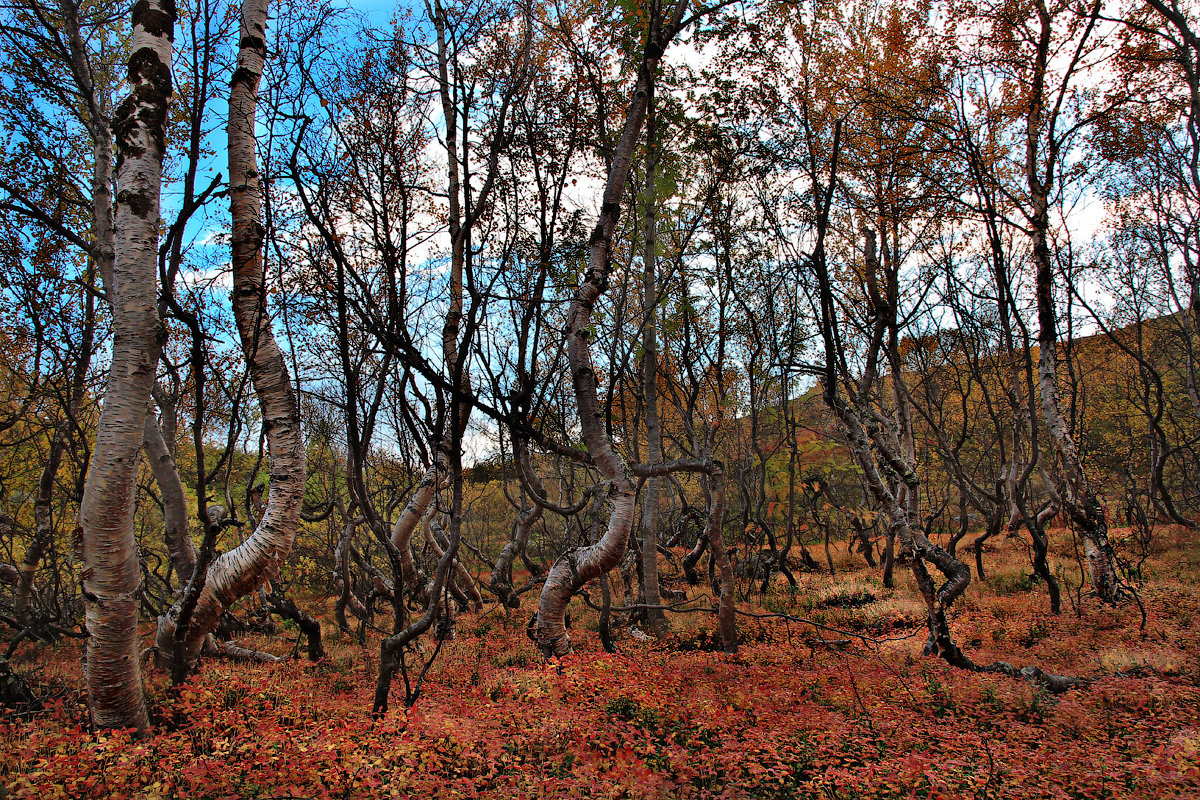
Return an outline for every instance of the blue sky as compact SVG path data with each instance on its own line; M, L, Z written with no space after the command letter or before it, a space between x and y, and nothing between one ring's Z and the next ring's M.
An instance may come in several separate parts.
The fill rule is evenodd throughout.
M394 12L397 7L419 7L419 3L411 2L404 0L349 0L346 4L364 14L373 25L380 26L388 24Z

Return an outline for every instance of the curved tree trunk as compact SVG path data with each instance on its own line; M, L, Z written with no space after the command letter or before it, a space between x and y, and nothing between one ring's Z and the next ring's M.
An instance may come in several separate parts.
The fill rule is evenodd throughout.
M261 220L262 184L257 161L255 133L256 106L264 59L267 0L244 0L241 9L238 60L231 87L228 129L233 258L232 304L242 346L259 403L270 457L270 479L267 504L255 531L244 543L215 560L204 575L196 575L188 591L198 594L192 602L186 594L160 621L158 635L159 652L172 652L172 643L181 637L188 662L198 655L206 635L215 629L221 615L235 602L276 575L298 532L305 485L305 453L301 434L298 403L282 353L272 333L266 300L262 245L264 230Z
M114 335L110 373L79 517L83 595L86 603L87 647L86 683L93 722L99 727L149 728L141 677L138 647L137 614L140 573L133 523L137 471L150 395L161 345L156 289L160 187L167 106L172 93L170 67L175 16L173 4L147 0L133 7L133 35L128 78L132 93L116 108L113 127L117 147L116 256L110 289L114 316Z
M407 587L424 582L424 577L419 571L412 556L411 543L413 535L432 502L441 483L444 472L436 463L428 468L393 527L391 541L400 554L403 578Z
M890 589L895 587L894 576L895 554L895 545L896 539L894 531L889 525L885 533L885 545L882 560L882 585L886 588Z
M544 507L535 500L531 506L522 510L514 523L512 539L503 548L497 559L489 580L489 588L498 595L503 605L508 608L517 608L521 604L512 584L512 564L518 556L525 554L529 535L533 527L544 514ZM544 497L545 491L540 479L529 463L528 443L521 439L514 439L515 456L518 466L529 483L529 488L532 493L539 493Z
M1052 292L1053 278L1045 229L1035 225L1034 258L1037 269L1037 294L1039 326L1039 346L1038 373L1042 412L1048 432L1062 463L1065 474L1063 502L1083 541L1093 590L1103 602L1116 602L1120 592L1114 551L1108 537L1108 527L1104 510L1091 487L1061 408L1057 385L1056 355L1057 347L1055 308ZM1037 216L1048 221L1044 208Z
M295 602L278 591L274 591L266 597L266 601L271 612L296 624L305 637L307 645L306 651L308 659L313 662L318 662L326 656L323 648L322 629L319 621L310 614L299 607Z
M544 509L539 505L534 503L518 514L513 526L513 536L500 553L489 579L489 588L499 596L503 605L508 608L519 608L520 602L512 583L512 565L517 556L525 552L529 535L537 521L544 515Z
M863 520L855 511L851 511L849 523L858 542L858 551L864 558L869 568L874 569L878 567L874 553L874 545L871 539L870 533L872 529L872 525Z
M634 521L635 487L627 465L608 439L598 395L597 378L591 363L589 339L592 311L608 285L610 247L620 213L620 204L647 109L648 93L663 52L678 31L687 0L675 3L670 20L653 20L624 126L607 178L599 220L589 242L589 265L567 314L567 352L583 438L596 467L611 486L613 506L607 531L598 543L567 552L555 562L543 586L537 618L537 638L542 651L548 656L569 654L571 647L564 620L567 603L579 588L615 567L624 554Z
M51 512L54 485L66 446L64 425L56 428L47 459L40 476L34 506L34 535L19 566L13 593L13 613L16 620L21 626L28 625L31 602L34 594L34 575L42 558L53 539Z
M483 606L483 598L479 591L473 576L460 559L455 558L452 562L453 576L458 588L476 612L481 611ZM443 532L440 525L434 519L434 512L427 512L423 525L426 542L439 560L445 556L446 549L438 539Z
M708 546L708 539L704 532L702 532L692 550L687 553L682 562L685 578L689 584L694 586L699 584L700 578L696 571L696 566Z
M1061 153L1052 137L1060 107L1046 107L1047 73L1052 55L1053 20L1046 6L1039 4L1036 9L1038 21L1036 49L1031 66L1027 113L1025 176L1029 193L1029 207L1026 213L1035 271L1039 354L1037 369L1043 420L1064 470L1063 506L1082 536L1093 589L1103 602L1115 602L1120 594L1120 582L1116 570L1116 557L1108 536L1108 527L1104 510L1091 487L1066 419L1063 414L1057 386L1057 311L1053 293L1054 274L1049 242L1050 217L1049 204ZM1048 128L1051 140L1043 151L1041 137ZM1090 25L1082 35L1086 38L1092 30Z
M342 531L334 553L334 560L336 567L335 587L338 592L338 599L335 608L335 619L340 629L350 633L350 626L345 614L347 607L361 621L365 621L369 615L365 606L354 592L351 584L350 557L353 546L352 541L356 527L361 518L346 513L339 500L337 504L343 520Z
M984 532L972 540L972 547L975 559L978 579L983 581L985 577L982 557L983 545L991 538L999 534L1003 528L1007 515L1007 510L1004 504L1000 503L994 509L989 519L988 524Z
M162 494L164 522L164 535L170 559L178 578L181 590L192 574L196 563L197 553L190 536L186 496L172 455L168 447L155 414L152 409L146 416L143 437L146 455L156 482Z
M951 556L957 557L957 545L969 534L969 521L970 523L967 490L964 488L960 488L958 523L958 530L951 537L947 544L946 549Z

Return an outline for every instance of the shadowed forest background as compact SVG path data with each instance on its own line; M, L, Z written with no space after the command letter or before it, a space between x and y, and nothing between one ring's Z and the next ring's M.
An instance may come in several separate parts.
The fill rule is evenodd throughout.
M1200 793L1200 640L1193 619L1200 607L1200 11L1176 0L821 3L721 1L435 2L358 10L333 3L11 0L0 20L0 796L283 797L1189 797Z

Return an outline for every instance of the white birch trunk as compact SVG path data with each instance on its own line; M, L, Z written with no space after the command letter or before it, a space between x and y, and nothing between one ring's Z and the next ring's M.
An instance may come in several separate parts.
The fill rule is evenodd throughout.
M186 623L186 656L190 661L198 655L207 634L214 630L220 617L233 603L275 576L291 548L298 530L305 485L305 452L301 433L298 403L281 349L274 338L267 309L263 258L262 185L257 158L255 127L258 88L264 66L267 0L244 0L241 7L238 60L231 84L228 130L228 147L232 225L233 310L243 350L260 407L270 460L270 479L266 507L254 532L245 542L213 561L194 609ZM160 620L158 635L159 652L171 652L181 607L178 603Z
M568 311L566 331L568 358L584 442L597 469L609 483L614 501L607 531L597 544L577 548L561 556L550 570L543 587L537 618L537 639L546 656L565 655L572 649L565 625L565 610L573 594L589 581L608 572L619 563L625 551L634 520L636 489L628 466L607 437L602 406L599 401L597 379L590 357L590 321L595 305L608 286L610 247L620 213L620 204L647 109L649 87L664 51L678 30L688 0L682 0L673 7L670 19L647 43L620 139L614 153L603 196L600 217L589 243L589 264Z
M113 126L117 151L116 256L109 290L114 313L114 337L110 372L79 518L79 539L88 635L85 676L93 722L99 727L133 727L143 731L150 728L141 681L137 619L140 572L133 525L136 479L146 414L161 346L156 282L161 174L167 106L172 91L170 70L175 7L159 0L144 0L133 7L133 34L128 78L132 92L116 109Z

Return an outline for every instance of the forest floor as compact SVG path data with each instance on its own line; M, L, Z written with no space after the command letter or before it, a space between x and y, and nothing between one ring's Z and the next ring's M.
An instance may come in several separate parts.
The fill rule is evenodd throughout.
M792 613L846 633L775 619L740 618L743 645L735 657L712 651L715 620L708 612L672 616L675 635L662 643L620 638L621 655L603 653L592 614L575 600L574 655L547 665L525 634L529 602L509 618L497 609L459 617L457 638L443 647L414 706L405 710L403 682L392 690L393 709L377 722L368 717L378 662L377 641L362 646L327 624L327 659L252 666L207 660L182 691L173 692L160 672L146 677L157 732L138 741L125 732L90 733L80 683L77 644L22 648L14 666L51 699L48 711L31 719L0 718L0 797L287 798L415 797L838 798L1137 798L1200 798L1200 536L1172 528L1158 531L1140 592L1147 617L1144 631L1136 603L1108 609L1085 595L1052 617L1043 587L1030 585L1023 547L1015 539L987 554L988 580L975 582L955 607L951 623L958 640L978 662L998 659L1089 679L1089 686L1056 696L1014 678L962 672L921 654L923 609L904 569L895 590L881 589L876 574L843 554L838 575L803 574L795 591L780 579L770 595L741 604L746 613ZM251 639L253 646L285 653L295 634ZM1058 553L1065 576L1079 578L1073 550Z

